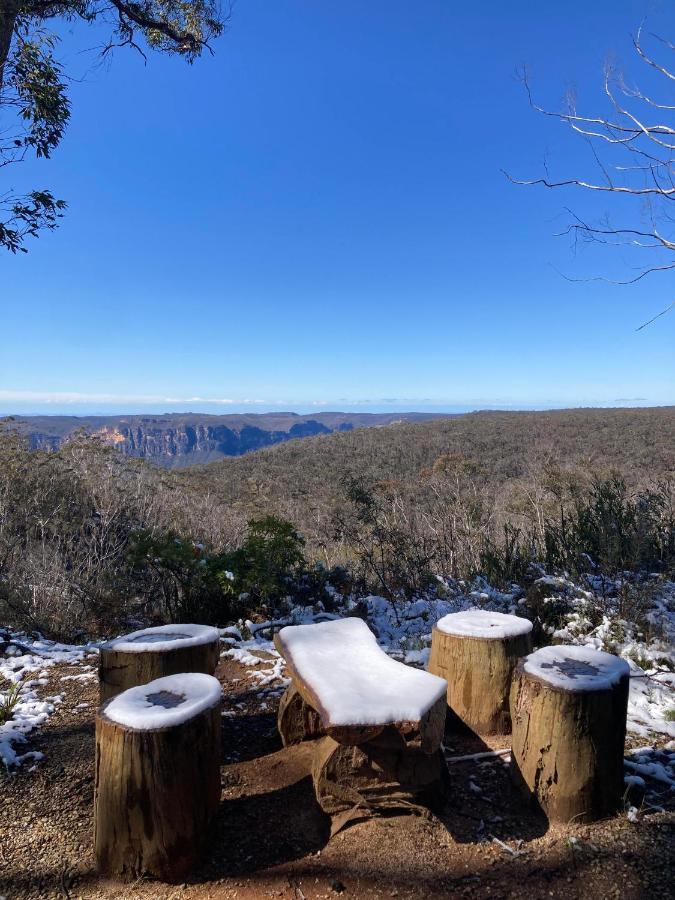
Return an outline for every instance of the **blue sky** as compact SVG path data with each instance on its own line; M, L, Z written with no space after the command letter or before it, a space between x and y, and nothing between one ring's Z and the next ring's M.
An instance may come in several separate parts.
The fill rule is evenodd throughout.
M572 253L568 239L554 236L566 223L564 207L598 218L606 210L631 212L611 198L512 186L499 171L537 178L545 160L556 175L595 174L585 143L530 110L513 69L527 62L536 96L556 107L570 83L577 86L580 105L592 112L602 108L602 63L610 53L638 76L629 41L647 6L633 0L456 4L448 2L339 2L238 0L229 31L215 45L216 54L189 66L177 59L118 51L110 65L96 67L90 49L101 37L80 26L64 32L60 54L78 80L72 84L73 117L66 137L51 161L28 162L3 173L16 190L47 186L70 203L60 230L32 242L28 254L0 256L0 413L121 411L355 408L435 409L675 402L675 312L640 332L635 328L673 300L670 272L628 287L566 281L560 274L626 276L625 260L618 251ZM664 4L653 6L652 24L673 40L675 19Z

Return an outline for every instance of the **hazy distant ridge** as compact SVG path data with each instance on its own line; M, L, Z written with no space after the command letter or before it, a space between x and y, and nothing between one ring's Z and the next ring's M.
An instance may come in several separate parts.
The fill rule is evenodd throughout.
M381 427L397 422L416 422L449 416L435 413L358 413L324 412L313 415L300 415L290 412L218 415L170 413L161 415L107 416L17 416L5 421L27 436L31 449L55 451L79 432L86 431L128 456L144 458L163 466L182 467L246 453L294 439L366 427Z

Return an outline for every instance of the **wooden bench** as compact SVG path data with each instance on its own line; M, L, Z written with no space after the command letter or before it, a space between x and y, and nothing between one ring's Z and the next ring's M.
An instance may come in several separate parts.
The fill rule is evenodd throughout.
M368 815L379 808L406 807L432 804L442 798L446 770L441 751L445 720L447 683L444 679L395 661L382 650L366 624L356 617L314 624L284 627L275 637L276 648L284 658L292 681L281 702L277 723L284 745L310 740L315 742L312 776L318 802L327 814L336 815L353 809Z

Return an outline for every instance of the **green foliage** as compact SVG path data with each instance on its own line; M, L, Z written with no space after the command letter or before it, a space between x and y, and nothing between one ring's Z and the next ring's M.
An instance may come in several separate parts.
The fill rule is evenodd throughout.
M95 24L99 32L107 30L108 38L101 51L104 56L116 48L128 46L145 55L139 41L151 49L181 56L191 63L209 46L209 41L223 32L224 23L217 0L94 0L58 0L54 2L35 2L31 0L2 0L0 7L0 115L0 167L21 161L29 150L39 158L48 158L61 141L70 116L70 104L66 87L68 79L54 53L58 40L56 34L45 27L57 18ZM38 190L21 196L9 191L0 195L0 246L12 252L26 252L25 239L56 228L66 206L65 200L55 198L49 190ZM14 131L5 118L9 112L18 124Z
M7 682L0 678L0 726L11 719L14 711L20 700L21 685L18 683Z
M229 598L233 606L244 598L246 608L259 611L268 611L278 608L280 604L293 589L300 575L305 573L307 565L303 550L304 540L291 523L274 516L268 516L261 519L249 521L248 532L240 548L220 557L217 562L218 570L217 577L225 597Z
M547 565L552 569L565 569L575 572L598 571L610 575L626 570L635 571L670 571L675 563L675 531L674 494L672 482L665 481L655 487L637 492L630 492L623 477L613 474L606 478L594 477L587 493L573 492L570 502L561 508L557 518L548 520L545 526L545 554Z
M480 571L489 581L497 586L507 587L514 583L522 583L527 577L532 564L535 561L531 543L523 540L522 531L509 523L505 523L500 538L494 540L489 536L485 538L484 545L480 555Z

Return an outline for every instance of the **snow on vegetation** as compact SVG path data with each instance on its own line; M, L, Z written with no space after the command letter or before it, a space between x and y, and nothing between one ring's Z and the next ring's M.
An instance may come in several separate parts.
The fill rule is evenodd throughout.
M280 626L306 624L357 615L367 622L382 649L395 659L423 668L428 664L433 626L446 616L473 609L534 620L545 641L600 650L621 657L630 666L628 731L647 739L652 735L675 739L675 582L648 579L646 586L629 581L610 581L593 575L582 585L563 577L542 575L533 585L538 597L536 605L525 590L516 584L506 591L500 591L479 577L471 583L442 581L443 596L392 603L385 598L373 595L360 598L335 596L335 606L341 613L328 612L319 604L314 607L295 606L284 619L256 623L246 620L220 632L227 648L223 654L242 661L250 668L251 680L266 684L282 682L283 665L272 643L272 631ZM622 597L628 588L640 593L639 622L622 615Z
M428 663L433 626L446 616L472 609L527 618L534 622L535 647L544 643L575 645L612 653L624 659L630 667L628 731L654 746L637 756L628 755L627 777L652 779L658 768L638 770L635 766L661 765L671 778L675 761L675 583L658 578L638 580L631 576L612 581L591 575L582 583L543 574L526 590L515 584L508 591L497 590L480 577L471 583L439 581L439 595L392 603L381 596L345 597L329 588L328 602L311 607L289 604L288 615L265 622L242 621L219 630L223 655L246 665L246 681L266 699L279 692L289 683L284 664L272 642L273 632L283 626L332 621L355 615L366 621L381 649L394 659L423 669ZM27 745L27 735L45 723L61 702L61 696L44 696L50 668L60 663L75 667L57 676L59 681L89 681L97 678L91 655L97 652L97 645L69 646L22 634L1 632L0 647L8 636L11 641L0 654L0 706L15 684L20 687L18 701L0 728L0 759L8 771L36 757ZM675 790L675 781L668 786L661 780L664 790Z

